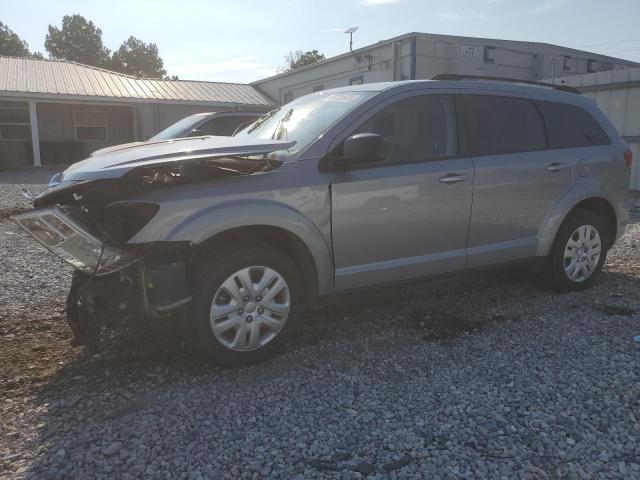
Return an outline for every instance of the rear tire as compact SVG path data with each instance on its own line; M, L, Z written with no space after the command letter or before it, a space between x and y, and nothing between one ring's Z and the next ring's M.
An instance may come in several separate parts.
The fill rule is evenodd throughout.
M580 291L592 287L597 280L603 267L608 249L611 243L611 233L607 229L607 223L598 215L588 210L577 210L564 221L557 234L550 253L546 260L540 275L541 282L549 288L558 292Z
M244 241L227 248L221 249L206 258L197 266L193 276L193 297L189 310L189 325L197 348L208 357L220 365L235 366L259 362L272 356L281 349L295 328L303 309L304 299L302 278L294 262L287 255L265 243L254 241Z

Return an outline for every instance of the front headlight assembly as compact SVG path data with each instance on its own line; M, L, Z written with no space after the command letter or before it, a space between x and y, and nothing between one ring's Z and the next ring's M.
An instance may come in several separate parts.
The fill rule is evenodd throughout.
M138 261L139 257L129 252L109 246L100 240L86 229L81 223L75 220L59 206L53 206L19 213L11 217L12 221L52 252L79 270L96 276L105 275L124 268Z

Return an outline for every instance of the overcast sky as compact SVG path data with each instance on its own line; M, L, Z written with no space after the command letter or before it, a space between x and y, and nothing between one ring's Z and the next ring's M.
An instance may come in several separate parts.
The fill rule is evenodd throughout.
M130 35L157 44L169 74L177 74L182 79L248 82L273 74L287 52L298 49L304 50L317 49L328 57L348 51L348 36L342 32L350 26L360 26L354 37L355 48L413 31L421 32L547 42L640 61L640 0L326 0L322 1L280 0L265 1L253 0L218 1L190 0L175 1L67 0L0 0L0 19L29 43L30 49L44 52L44 38L49 24L60 25L62 15L78 13L93 21L103 32L104 45L113 50Z

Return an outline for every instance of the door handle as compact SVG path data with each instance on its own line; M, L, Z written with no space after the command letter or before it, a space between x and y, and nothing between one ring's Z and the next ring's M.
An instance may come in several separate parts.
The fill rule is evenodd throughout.
M567 165L568 164L555 162L550 164L546 167L547 170L551 172L555 172L563 170L567 168L569 166Z
M461 182L467 180L467 175L463 174L460 174L450 173L440 178L439 177L439 182L442 183L449 184L453 184Z

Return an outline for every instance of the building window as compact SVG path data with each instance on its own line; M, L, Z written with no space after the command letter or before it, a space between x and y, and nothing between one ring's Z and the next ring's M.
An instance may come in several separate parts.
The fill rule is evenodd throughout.
M107 131L106 112L102 111L80 111L78 110L73 112L74 119L75 139L82 141L107 141Z
M317 85L312 88L313 93L314 92L322 91L324 90L324 86L322 85Z
M0 140L31 140L30 117L28 104L25 102L0 102Z
M496 47L487 45L485 45L484 50L484 62L487 63L495 63L496 59L495 56L496 52Z
M363 75L361 75L354 77L350 78L349 83L349 85L360 85L364 83L363 79Z
M292 101L293 100L293 96L292 92L285 92L283 98L283 104L286 104Z

